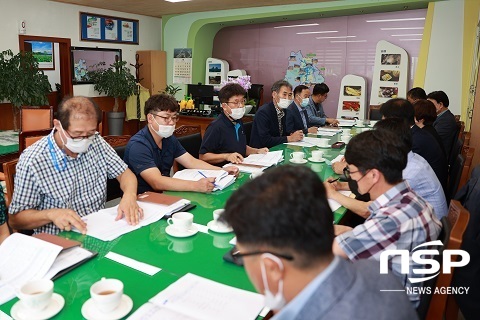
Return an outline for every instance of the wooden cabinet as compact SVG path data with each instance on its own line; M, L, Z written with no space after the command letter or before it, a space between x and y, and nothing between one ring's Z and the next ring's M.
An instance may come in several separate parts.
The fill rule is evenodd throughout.
M141 80L140 82L142 86L149 89L151 95L157 94L163 92L167 84L166 77L166 51L151 50L146 51L136 51L139 56L139 64L143 64L139 70L139 76Z

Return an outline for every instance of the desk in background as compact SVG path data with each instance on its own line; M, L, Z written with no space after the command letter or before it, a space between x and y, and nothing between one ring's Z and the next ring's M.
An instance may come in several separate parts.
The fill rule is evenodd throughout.
M0 172L3 172L3 163L13 160L19 157L19 133L12 130L6 131L0 131Z

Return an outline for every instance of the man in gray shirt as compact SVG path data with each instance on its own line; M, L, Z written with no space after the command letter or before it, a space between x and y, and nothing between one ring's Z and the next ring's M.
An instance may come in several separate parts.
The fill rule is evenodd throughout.
M323 109L322 103L326 100L329 91L329 87L324 83L314 85L312 94L310 98L309 103L306 107L309 123L314 126L324 126L328 124L333 125L338 125L339 121L335 118L328 118L325 113Z

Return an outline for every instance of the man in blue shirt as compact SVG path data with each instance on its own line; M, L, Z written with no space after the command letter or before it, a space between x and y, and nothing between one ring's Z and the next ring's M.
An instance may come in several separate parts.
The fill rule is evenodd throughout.
M307 112L309 120L311 125L317 126L334 125L338 125L338 120L334 118L328 118L324 112L322 104L328 96L329 88L325 83L321 83L314 86L312 94L309 100L309 103L306 107Z
M164 94L152 95L147 101L145 107L145 114L148 124L134 136L130 139L125 151L124 160L137 177L138 181L138 194L147 191L162 191L166 190L183 191L210 192L214 189L214 178L204 178L197 181L189 181L169 177L174 159L186 168L220 170L220 169L194 157L185 150L176 138L172 135L175 129L175 125L178 120L178 103L172 96ZM239 169L227 166L226 171L232 174L237 174Z
M245 91L239 84L231 83L226 85L219 91L218 95L223 111L216 120L209 124L204 135L201 147L199 152L200 159L209 163L221 166L229 162L237 164L242 162L244 157L252 154L267 153L269 148L263 148L259 149L248 146L246 142L246 136L243 127L243 123L241 119L245 111Z
M312 133L317 133L318 129L316 126L312 126L309 120L308 114L306 108L309 103L310 91L308 87L304 85L298 85L294 90L294 100L288 108L289 112L287 113L286 122L286 127L287 133L292 133L298 130L302 130L303 134Z
M261 176L244 185L231 196L220 219L225 220L233 228L237 238L237 251L232 253L233 259L238 262L242 260L249 277L258 292L263 293L265 297L265 305L276 313L273 320L363 319L387 319L404 319L417 318L400 283L393 276L380 274L379 264L373 261L356 261L352 263L333 255L332 246L334 235L331 212L323 185L317 174L307 167L297 167L285 165L267 171ZM384 292L380 290L391 290L394 292Z

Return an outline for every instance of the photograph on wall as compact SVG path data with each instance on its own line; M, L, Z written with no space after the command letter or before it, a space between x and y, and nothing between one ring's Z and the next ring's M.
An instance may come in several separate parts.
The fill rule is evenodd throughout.
M40 69L51 70L55 70L54 59L54 45L52 42L30 41L25 41L24 46L26 52L32 52L33 56L37 61Z
M121 31L122 29L122 40L125 41L132 41L134 40L133 33L134 35L133 26L133 22L125 21L123 21Z
M360 109L360 102L358 101L343 101L342 106L342 110L358 112Z
M192 58L192 48L174 48L174 58Z
M398 94L398 87L380 87L378 97L383 98L397 98Z
M221 69L221 64L212 63L210 64L209 65L209 72L219 72L223 71Z
M221 82L221 76L209 76L209 84L215 85L216 84L220 84Z
M401 54L382 54L381 57L381 64L384 65L400 65L401 63Z
M101 39L101 35L100 31L101 29L100 24L101 18L99 17L91 16L87 16L87 22L86 26L87 30L87 37L91 39Z
M398 82L400 77L400 70L381 70L380 73L380 81L387 81L394 82Z
M103 21L105 21L105 39L110 40L118 40L117 29L117 25L118 21L113 19L107 18Z
M344 86L343 91L344 96L361 96L361 86Z

